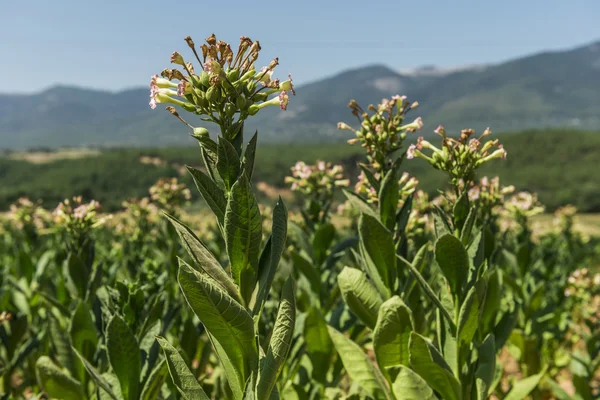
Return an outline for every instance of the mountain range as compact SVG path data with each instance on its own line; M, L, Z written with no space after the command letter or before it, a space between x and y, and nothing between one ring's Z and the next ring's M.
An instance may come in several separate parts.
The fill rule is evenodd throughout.
M249 125L250 130L261 129L261 141L314 142L345 140L348 134L336 130L337 121L355 122L346 105L351 98L365 106L396 94L408 95L410 101L418 101L420 105L408 119L422 115L425 125L424 132L431 132L440 122L450 131L468 127L481 130L488 126L498 132L561 126L588 129L600 129L600 41L588 45L565 51L544 52L493 65L482 65L451 69L428 67L410 70L397 70L381 65L372 65L342 72L327 78L297 87L297 96L292 97L286 113L274 108L259 113ZM167 113L148 108L148 88L143 88L114 92L91 90L66 86L55 86L39 93L23 95L0 94L0 148L9 149L73 146L154 146L191 143L185 127Z

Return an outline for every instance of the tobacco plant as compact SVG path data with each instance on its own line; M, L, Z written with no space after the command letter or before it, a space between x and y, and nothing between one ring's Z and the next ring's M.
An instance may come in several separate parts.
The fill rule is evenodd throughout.
M159 103L171 103L219 126L217 141L210 138L207 128L190 126L172 106L166 107L171 113L191 128L193 136L198 140L205 171L188 167L200 193L213 213L226 246L228 264L224 267L190 228L174 217L169 216L193 262L180 260L178 282L187 302L204 326L220 365L224 379L212 386L211 397L241 399L266 399L278 394L278 378L290 348L295 321L295 298L293 281L289 278L283 286L277 316L271 332L260 332L261 314L266 303L285 244L287 228L287 210L280 197L273 210L271 235L263 245L261 215L251 183L257 144L257 134L244 146L244 121L271 104L285 110L289 101L288 92L295 93L291 79L284 82L272 78L277 58L258 72L254 66L261 48L259 42L241 36L238 50L234 53L230 45L211 35L198 49L190 37L185 39L199 64L199 72L176 51L170 61L184 69L165 69L161 78L157 75L152 78L150 103L153 108ZM165 339L159 338L174 385L185 398L203 399L209 396L179 354Z

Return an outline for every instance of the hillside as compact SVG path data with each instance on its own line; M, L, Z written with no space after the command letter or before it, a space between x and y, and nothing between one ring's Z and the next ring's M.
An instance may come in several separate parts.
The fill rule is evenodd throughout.
M33 199L43 199L45 207L53 207L63 198L81 194L87 199L97 199L110 210L118 209L122 201L130 197L141 197L147 195L147 190L158 178L166 176L179 176L177 165L187 164L197 166L201 164L198 147L184 147L122 149L106 150L99 152L83 151L78 159L75 152L68 152L62 160L54 154L30 156L19 154L0 158L0 210L4 210L20 196L27 196ZM489 163L481 173L490 176L500 176L502 182L514 184L517 189L538 192L541 200L550 210L569 203L576 205L581 211L600 212L599 184L596 170L590 167L600 163L600 132L586 132L570 130L540 130L503 134L501 140L508 152L508 160ZM362 153L359 147L347 145L340 141L336 144L296 144L292 146L283 144L260 144L257 155L261 162L256 164L255 180L268 182L281 188L285 187L284 178L289 172L289 168L300 159L313 164L319 158L343 164L348 177L354 182L358 173L356 165L361 159ZM433 169L422 159L406 160L401 168L418 178L422 189L436 195L435 189L446 185L445 175ZM162 167L140 163L140 156L158 157L166 162ZM191 185L191 181L186 173L184 180Z
M600 102L600 91L596 90L600 82L600 42L567 51L541 53L496 65L445 71L429 67L419 71L399 73L385 66L377 65L343 72L325 79L298 87L297 96L293 98L287 112L272 109L261 113L248 125L250 129L260 128L265 141L338 141L343 135L334 128L339 120L351 121L346 105L352 97L362 103L377 102L382 98L398 93L407 95L421 104L415 115L423 116L426 124L425 132L429 132L441 122L449 129L472 127L480 130L490 125L496 132L557 126L596 129L600 124L597 106ZM57 86L33 95L0 95L0 149L72 146L156 146L186 144L190 141L185 127L165 113L148 108L148 89L142 88L113 93L63 86Z

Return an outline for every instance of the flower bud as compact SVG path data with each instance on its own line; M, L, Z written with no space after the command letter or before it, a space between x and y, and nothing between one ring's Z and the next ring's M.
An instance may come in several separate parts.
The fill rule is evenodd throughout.
M180 53L179 53L175 51L175 52L172 53L170 61L172 63L180 65L185 66L185 64L183 58Z
M204 137L209 136L209 131L205 128L201 127L197 127L193 129L193 136L198 137Z
M236 98L236 105L239 110L243 110L245 108L246 104L246 99L242 96L240 96Z
M238 80L239 76L239 69L235 68L228 70L226 74L227 78L229 81L234 82Z
M206 72L203 71L200 75L199 81L201 85L207 88L210 86L210 75Z
M221 91L220 87L216 86L211 86L206 93L206 96L209 101L215 103L220 101L221 97Z

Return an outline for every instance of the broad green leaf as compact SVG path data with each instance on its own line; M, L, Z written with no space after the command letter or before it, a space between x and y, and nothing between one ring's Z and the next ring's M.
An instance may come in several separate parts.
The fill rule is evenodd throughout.
M530 376L519 381L514 384L509 392L503 400L524 400L538 385L545 374L547 369L545 369L538 374Z
M449 223L446 218L445 212L438 207L434 205L432 212L433 212L434 225L435 235L436 237L440 237L446 234L450 234L452 232L452 228L450 227Z
M109 360L112 368L119 380L122 395L125 400L137 400L140 392L141 358L138 343L135 337L124 320L119 315L115 314L108 323L106 335L106 342Z
M147 379L143 388L140 396L140 400L154 400L158 399L161 391L161 389L169 372L166 361L162 359L151 372Z
M196 134L191 134L191 136L195 138L199 143L200 147L204 150L212 157L216 157L217 153L217 143L208 135L204 134L200 135Z
M199 191L209 207L215 215L220 226L223 226L225 217L227 201L223 192L211 178L201 171L192 167L188 166L186 167L192 176L195 183Z
M462 289L466 282L469 269L469 262L467 253L464 246L460 240L450 234L445 234L436 241L435 248L435 257L452 290L453 295L462 295Z
M458 346L460 358L459 359L459 368L465 362L469 347L478 328L479 312L480 311L479 302L475 287L472 287L467 294L459 312L458 325Z
M257 130L249 142L245 149L243 159L244 167L248 180L252 181L253 170L255 161L257 142Z
M398 256L397 258L401 260L409 269L423 290L424 292L437 307L445 318L447 323L448 323L453 331L456 331L456 326L451 316L441 302L439 297L435 293L425 279L417 269L408 261L402 257Z
M461 391L460 384L447 365L443 362L443 358L437 351L426 339L414 332L412 332L410 340L410 362L413 370L423 378L429 386L442 395L442 398L446 400L459 400L461 397Z
M315 265L309 260L304 256L296 251L291 251L290 255L294 265L294 268L306 277L310 284L312 290L315 294L319 295L321 291L321 276L320 271L316 265Z
M72 350L72 346L70 338L68 334L57 318L52 316L49 320L50 334L56 353L57 359L60 365L67 370L78 380L82 378L78 373L79 363L75 363L75 356Z
M409 366L409 346L410 334L413 329L412 315L411 311L403 301L398 296L394 296L382 304L379 310L377 321L373 334L373 347L380 370L387 376L386 367L401 365Z
M196 378L188 368L184 360L176 349L163 337L157 337L157 340L162 348L163 349L168 369L174 384L185 400L209 400L209 398L204 391Z
M408 367L402 365L398 367L398 371L392 386L393 391L396 400L438 400L431 388L426 381Z
M384 177L379 194L379 210L381 222L388 230L392 231L396 223L396 211L398 207L399 197L399 191L398 176L395 168L391 168Z
M360 241L364 252L363 256L365 260L367 271L376 284L378 279L383 282L384 288L379 288L387 298L390 294L395 282L397 272L396 267L395 248L392 233L381 224L376 218L366 214L362 214L359 220L359 224L358 228L360 236Z
M318 308L314 307L308 310L304 324L303 334L306 345L306 349L309 358L312 364L312 378L317 381L323 384L327 383L327 375L331 362L333 351L333 344L330 338L326 321Z
M376 400L384 399L387 400L393 398L380 371L376 368L360 347L350 339L332 327L328 327L330 336L335 347L350 378Z
M377 217L377 214L365 200L357 194L354 193L347 190L343 190L343 192L349 201L353 208L357 211L362 214L367 214L374 217Z
M243 378L240 374L238 369L234 364L234 360L231 359L226 351L221 344L213 335L209 334L208 336L211 344L223 370L226 379L219 378L221 381L225 381L228 387L227 388L222 384L224 390L228 392L230 390L233 396L233 399L238 400L242 399L243 395L245 381L244 383Z
M83 364L85 368L97 386L104 390L104 391L111 399L116 400L120 400L113 391L112 387L100 373L74 348L73 349L75 353Z
M277 315L267 351L266 356L260 360L260 373L257 388L257 398L268 398L275 385L290 349L295 326L296 310L293 280L289 277L284 285Z
M262 229L261 218L258 206L250 185L245 174L242 174L232 187L225 215L225 240L233 277L239 288L244 301L249 302L255 284L258 267L258 259L262 235Z
M185 263L180 263L179 274L178 278L180 286L189 305L208 331L219 344L235 369L240 382L244 383L251 370L256 366L258 354L254 337L254 324L251 316L244 307L240 305L207 276L200 273Z
M241 302L237 288L229 275L218 261L189 227L169 214L165 214L175 228L182 242L183 246L200 269L217 282L228 294L239 302Z
M262 308L268 297L270 289L282 255L285 247L287 236L287 221L288 211L280 196L273 210L271 235L262 253L259 261L258 276L258 286L257 295L253 309L253 315L257 315L261 313Z
M68 400L79 400L85 398L80 382L71 377L52 362L50 358L46 356L41 356L36 363L36 373L41 386L46 393L52 398Z
M229 190L237 179L240 172L240 161L239 156L231 143L226 139L220 137L218 138L217 161L217 168L220 176L224 183L227 190Z
M376 326L378 310L382 306L383 301L376 288L371 283L363 272L357 269L348 267L344 267L338 276L338 284L344 301L356 316L360 318L363 323L372 329Z
M480 400L487 399L490 394L490 389L492 386L494 380L496 369L496 348L493 334L489 334L483 342L478 351L479 356L477 360L477 368L475 374L478 393L478 397Z
M314 236L312 242L313 253L313 257L317 264L321 264L324 259L325 259L326 253L329 248L335 237L336 230L333 224L327 223L322 225L315 231Z
M84 262L74 253L70 253L64 265L66 270L65 276L67 280L68 285L74 293L74 297L81 298L85 298L87 286L90 278L88 269Z
M469 214L470 209L468 195L468 191L463 189L462 195L461 193L453 207L453 219L457 233L462 231Z

